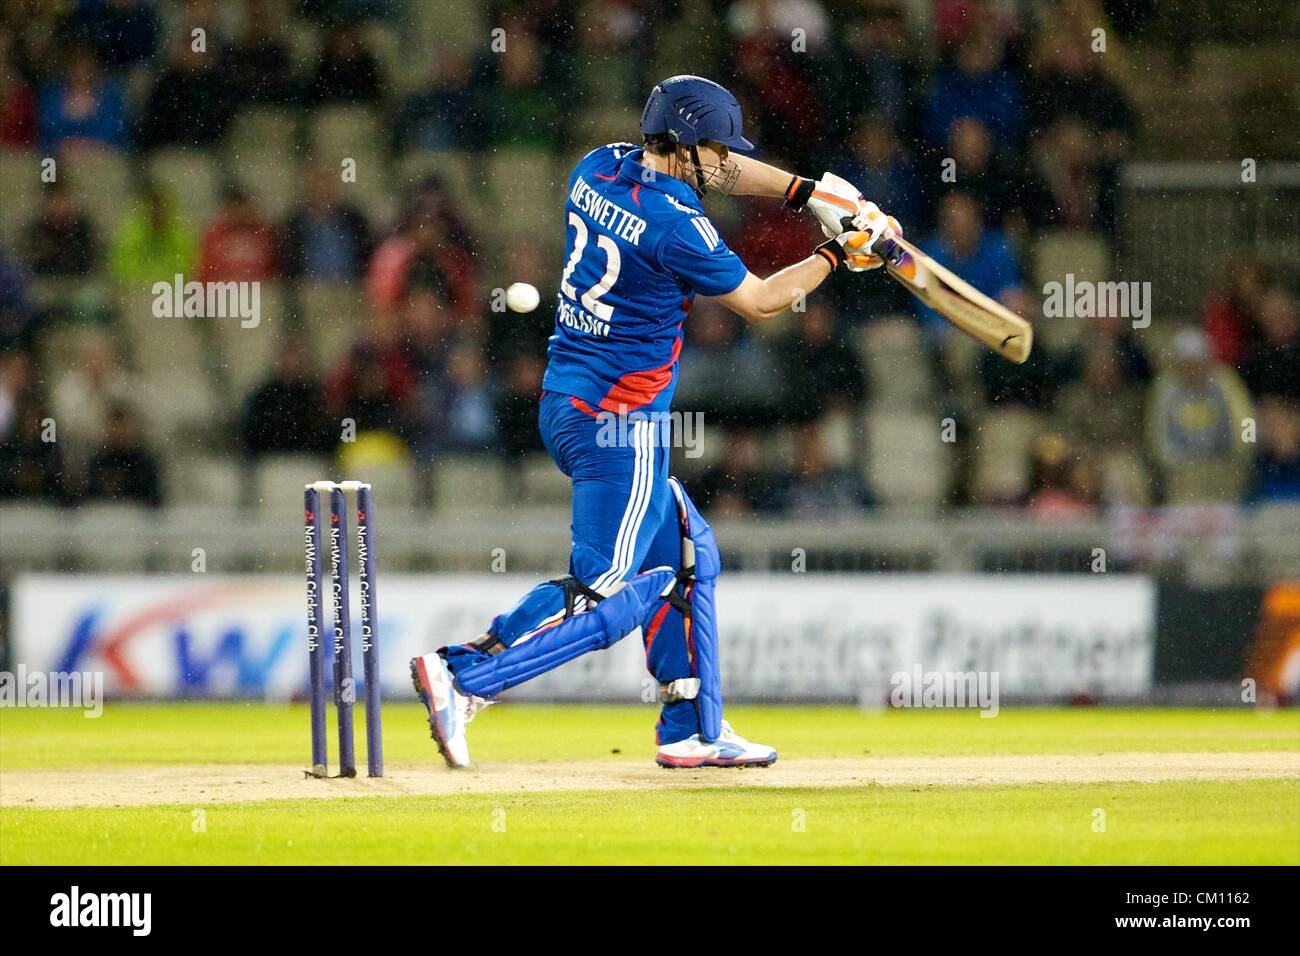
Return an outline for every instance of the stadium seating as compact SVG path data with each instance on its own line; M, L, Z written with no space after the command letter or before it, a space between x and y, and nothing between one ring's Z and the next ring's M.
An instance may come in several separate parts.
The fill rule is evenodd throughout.
M139 505L124 503L93 503L83 505L69 518L75 527L78 540L78 555L82 571L117 572L137 571L146 566L153 547L153 543L139 535L122 535L117 530L124 524L138 524L149 515L149 509Z
M449 511L469 507L501 505L506 499L504 468L496 457L484 455L448 455L439 457L434 464L433 479L434 505L439 511Z
M266 378L272 367L277 350L284 336L285 318L285 290L276 282L262 282L258 284L260 317L257 325L246 327L239 318L210 318L206 323L215 341L219 365L217 373L230 403L237 406L241 399Z
M1046 424L1043 414L1022 408L994 408L980 414L973 439L974 457L971 491L978 501L990 503L1010 503L1018 500L1029 491L1030 449L1036 438L1045 430Z
M326 460L313 455L269 455L257 461L253 469L252 494L242 503L269 516L283 516L290 513L301 514L305 484L333 476L333 470Z
M859 331L857 342L858 354L871 384L873 400L880 408L914 409L928 401L934 387L932 370L914 320L903 317L891 317L867 323Z
M241 489L245 488L246 465L232 454L197 451L186 448L172 448L165 458L163 473L164 489L167 500L185 505L233 508L240 506Z
M60 174L66 176L66 181L86 210L100 237L107 237L129 210L132 192L132 158L120 153L111 151L81 151L60 159Z
M40 177L40 157L34 152L2 148L0 152L0 210L4 211L0 218L0 243L17 247L24 229L36 211L39 199Z
M231 165L229 172L231 179L249 194L260 208L263 214L277 221L283 220L289 213L299 196L300 168L298 164L281 156L264 153L257 153L241 157L239 162Z
M900 410L885 412L872 409L864 417L866 448L862 476L882 508L923 512L935 511L947 496L950 470L948 447L941 441L941 426L938 418Z
M356 339L364 309L363 293L359 285L307 281L300 284L297 291L299 322L306 335L317 369L329 370L337 366L349 350Z
M203 228L214 217L219 204L222 176L216 157L207 151L192 149L163 149L151 155L147 163L148 171L153 180L165 189L185 217L198 228Z
M234 117L226 139L224 151L227 165L236 169L244 160L268 157L275 157L281 162L296 153L300 113L286 108L264 106L244 109Z
M525 502L535 505L553 504L569 504L571 491L569 479L557 469L549 456L543 453L536 453L525 456L520 471Z

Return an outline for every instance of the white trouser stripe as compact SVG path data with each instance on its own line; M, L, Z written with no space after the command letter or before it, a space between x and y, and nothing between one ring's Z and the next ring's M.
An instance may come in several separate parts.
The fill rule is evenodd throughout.
M616 543L611 567L591 585L593 589L600 590L621 580L630 567L641 522L647 509L652 488L653 450L650 443L650 422L637 420L633 425L632 437L635 451L633 486L616 538Z
M639 529L647 511L653 488L653 449L651 423L647 421L635 421L632 428L632 440L635 453L632 488L618 530L612 564L589 586L594 590L601 590L621 580L630 568ZM562 618L564 613L562 609L540 622L531 630L516 640L513 646L517 646L531 638L544 627ZM575 612L586 610L587 600L579 595L574 604Z

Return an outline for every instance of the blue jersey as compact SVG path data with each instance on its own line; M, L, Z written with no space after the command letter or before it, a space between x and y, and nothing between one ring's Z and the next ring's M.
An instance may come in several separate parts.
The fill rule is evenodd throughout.
M543 389L573 396L592 407L609 411L667 411L676 383L683 322L697 293L715 297L737 289L748 270L721 238L687 183L645 167L639 161L643 151L629 144L612 144L592 151L580 161L569 179L566 207L566 255Z

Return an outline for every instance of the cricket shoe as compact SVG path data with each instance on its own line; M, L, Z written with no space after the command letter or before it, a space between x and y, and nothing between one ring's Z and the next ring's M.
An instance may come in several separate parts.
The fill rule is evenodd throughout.
M494 702L476 696L463 694L455 687L454 680L442 656L435 652L411 659L410 666L413 685L417 694L430 713L428 719L432 735L449 768L465 768L470 764L466 728L478 711Z
M771 747L750 742L736 734L728 722L723 720L721 724L722 732L718 739L712 742L701 741L699 734L660 747L655 761L664 768L728 767L759 767L771 765L777 758L777 752Z

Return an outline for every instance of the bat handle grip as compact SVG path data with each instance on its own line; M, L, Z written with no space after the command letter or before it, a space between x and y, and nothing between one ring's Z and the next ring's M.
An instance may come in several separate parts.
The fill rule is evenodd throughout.
M901 258L902 250L894 243L890 237L881 235L871 246L871 253L888 262L896 263ZM841 220L842 231L849 231L854 229L852 217L844 216Z
M871 249L872 253L888 262L897 262L901 255L901 248L888 236L881 236L872 244Z

